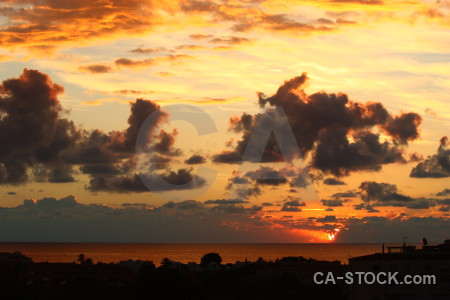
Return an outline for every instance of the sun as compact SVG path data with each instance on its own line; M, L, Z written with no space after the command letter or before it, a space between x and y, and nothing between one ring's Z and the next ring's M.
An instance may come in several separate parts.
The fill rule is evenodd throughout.
M328 233L328 239L331 241L335 241L336 238L338 233L340 232L340 229L339 228L335 228L333 231Z

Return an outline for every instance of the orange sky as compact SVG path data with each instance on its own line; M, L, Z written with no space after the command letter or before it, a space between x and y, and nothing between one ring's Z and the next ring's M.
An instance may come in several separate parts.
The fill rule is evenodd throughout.
M167 216L177 215L177 226L196 226L179 221L190 216L197 218L197 212L184 212L180 207L161 209L169 200L178 203L193 199L211 217L220 212L218 225L253 236L256 241L325 242L334 240L346 242L379 241L390 225L399 228L388 236L389 241L401 241L402 237L431 233L448 221L450 173L441 162L449 159L448 143L439 141L449 135L450 117L448 96L450 91L449 19L450 5L447 1L329 0L312 1L244 0L203 1L73 0L62 3L55 0L0 0L0 68L3 80L20 77L25 68L49 75L44 87L51 81L63 87L55 96L62 106L59 117L71 120L81 136L73 145L59 152L57 158L71 179L56 183L36 175L50 165L47 160L11 155L34 145L5 153L0 165L8 175L10 161L25 162L28 179L14 182L4 179L0 188L2 207L22 206L23 199L62 198L73 194L82 205L101 204L114 211L124 210L123 203L139 203L126 209L145 209ZM287 106L289 95L307 103L316 95L346 94L350 102L369 110L369 103L381 103L391 118L375 124L350 126L344 135L347 142L357 148L360 137L369 132L377 135L380 148L386 146L391 156L400 148L405 159L386 157L375 165L360 167L346 165L340 175L315 163L319 144L326 144L325 134L339 127L335 123L324 126L305 153L305 159L287 163L228 164L215 158L219 153L237 150L246 130L229 128L241 119L243 113L253 116L273 108L272 103L260 108L257 91L276 98L285 108L292 126L297 107ZM99 164L67 162L68 153L77 149L94 130L100 130L108 141L105 145L126 144L130 111L137 98L143 98L161 106L162 111L175 104L192 105L204 111L217 127L211 134L199 135L193 124L180 120L170 121L170 115L158 125L154 139L163 143L162 129L173 142L159 158L167 160L160 172L170 169L178 181L181 174L177 170L193 168L189 175L195 175L202 166L214 171L216 175L199 176L190 188L165 191L93 188L91 180L101 178L86 169ZM114 164L101 166L124 170L127 163L132 167L118 177L108 176L106 186L121 176L129 179L136 175L134 150L110 150ZM264 184L250 173L262 168L272 168L281 174L285 182ZM20 98L20 90L35 82L23 75L19 90L0 85L1 100ZM290 87L285 94L277 94L281 85L307 72L307 83ZM411 130L417 126L418 135L402 140L393 131ZM8 128L3 116L15 113L1 105L0 134ZM414 126L405 120L391 121L412 112L421 118ZM309 115L325 116L329 105L320 101L318 112L311 108ZM422 162L428 174L412 177L410 172ZM430 220L423 232L415 230L417 220ZM202 163L190 165L185 161L194 155L203 157ZM308 134L293 126L294 135L301 140ZM294 187L293 182L303 176L307 185ZM312 117L301 129L319 121ZM367 150L361 146L358 153L367 158ZM448 229L441 229L439 237L449 235ZM10 215L25 218L19 210ZM362 182L375 182L372 186L363 187ZM239 200L230 204L219 200ZM247 185L241 187L239 180L245 181ZM413 153L418 159L409 159Z

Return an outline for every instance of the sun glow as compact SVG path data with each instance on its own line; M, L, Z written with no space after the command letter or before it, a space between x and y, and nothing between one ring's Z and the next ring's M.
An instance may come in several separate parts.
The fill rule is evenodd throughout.
M339 228L335 228L333 231L328 233L328 239L331 241L335 241L336 238L338 233L340 232L340 229Z

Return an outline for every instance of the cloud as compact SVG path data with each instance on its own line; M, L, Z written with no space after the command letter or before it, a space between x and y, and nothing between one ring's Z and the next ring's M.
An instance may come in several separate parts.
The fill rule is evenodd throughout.
M244 204L249 202L241 199L217 199L215 200L208 200L203 203L206 204L217 204L224 205L231 204L229 205L240 204Z
M278 171L272 168L266 167L260 167L259 169L255 171L251 171L247 172L244 176L249 178L256 182L257 184L266 185L271 185L276 186L284 184L288 182L286 178Z
M179 169L176 171L168 171L162 174L154 173L144 174L141 176L138 174L131 174L115 176L110 176L100 175L91 179L87 188L91 191L95 192L102 191L113 193L114 192L125 193L134 192L138 193L143 192L158 192L178 190L196 189L205 185L206 181L197 175L193 174L191 169ZM164 181L171 185L161 185ZM142 181L145 180L146 184Z
M395 201L408 202L413 200L413 198L398 193L397 188L395 185L387 183L379 183L371 181L366 181L361 183L360 187L361 191L361 199L366 202L370 202L375 201L384 202Z
M329 2L336 3L347 3L354 4L352 3L367 5L383 5L384 3L384 1L380 0L329 0Z
M0 11L1 15L10 18L8 22L1 26L0 38L3 47L13 48L23 44L29 48L47 49L69 43L73 44L77 42L101 38L111 38L120 35L131 35L142 34L154 28L156 2L149 5L142 5L142 1L132 0L110 0L107 4L103 1L70 1L70 4L64 4L60 1L48 0L25 0L19 2L7 3ZM141 17L146 14L146 18Z
M244 37L229 36L227 37L217 37L210 40L209 41L210 43L215 44L222 44L233 45L237 45L250 42L252 40Z
M177 129L173 129L172 133L169 133L162 129L161 129L158 136L157 137L157 142L154 143L153 149L157 152L164 155L175 156L177 156L181 154L181 150L179 149L174 149L175 139L175 138L178 134L178 133Z
M202 40L209 39L213 37L212 35L198 34L192 34L188 36L191 37L189 38L196 40Z
M403 237L407 235L409 243L419 242L425 236L430 242L437 243L441 243L448 238L450 224L450 220L446 218L434 217L415 217L405 218L400 216L393 219L389 219L384 217L375 217L351 218L346 221L345 227L337 236L336 242L344 243L354 241L365 243L400 243Z
M213 161L217 163L224 163L237 164L241 162L242 160L242 154L236 151L223 151L223 152L216 154L213 157Z
M106 73L112 72L112 68L110 66L98 64L92 64L94 65L83 66L79 68L81 72L86 72L95 74Z
M411 170L410 177L421 178L441 178L450 176L450 151L448 138L446 136L441 138L439 147L437 151L437 154L430 156L424 161L420 163L415 167Z
M233 150L226 150L213 156L213 161L220 163L237 163L242 157L247 148L251 135L257 123L264 127L274 125L258 121L268 114L273 114L271 107L280 107L284 109L289 123L301 152L304 157L310 153L312 158L310 165L315 169L338 176L348 175L350 172L363 170L376 171L380 170L382 165L396 162L405 164L404 149L408 142L418 137L418 128L421 123L421 118L418 114L410 113L392 116L381 103L368 102L364 104L349 100L347 95L341 93L337 94L330 94L323 92L307 95L304 88L308 78L305 72L300 76L290 79L280 86L275 94L269 97L259 92L259 103L262 108L269 107L266 112L253 115L244 113L239 117L230 118L230 131L242 134ZM265 149L262 162L277 162L282 160L278 143L272 133ZM384 127L389 139L385 141L380 141L380 135L376 130ZM272 117L273 123L282 121Z
M359 206L355 207L359 209L371 209L376 206L382 206L405 207L411 209L427 209L435 206L439 201L435 199L419 198L415 198L399 193L396 185L385 183L379 183L371 181L366 181L360 184L361 196L363 203Z
M405 113L400 115L393 118L389 118L386 123L382 126L390 136L394 138L402 143L406 143L413 140L417 139L419 136L418 128L422 121L422 117L415 113Z
M74 146L80 135L78 130L72 122L62 117L64 112L57 96L63 92L63 87L52 82L48 76L38 71L25 69L19 78L13 78L3 81L0 87L0 112L2 116L0 123L0 139L2 139L2 146L0 150L0 184L18 184L37 179L41 181L49 180L58 182L63 176L67 179L71 178L72 169L62 166L61 154L66 150ZM29 174L29 170L34 170L35 178Z
M323 183L327 185L346 185L346 183L342 181L335 178L327 178L323 180Z
M321 201L324 206L331 207L336 207L343 206L343 204L344 200L338 199L335 199L331 200L321 200Z
M185 163L190 165L197 164L201 164L206 163L206 159L202 156L197 154L195 154L193 155L185 161Z
M306 206L306 204L305 202L301 202L299 201L301 200L290 197L288 197L288 198L284 203L280 210L280 211L287 212L300 212L302 211L300 207Z
M271 31L284 31L293 32L300 34L315 32L327 32L335 29L337 24L328 24L318 23L313 20L306 22L299 22L293 19L293 17L287 14L267 14L261 11L257 12L259 13L254 13L253 18L243 18L237 19L236 23L230 28L234 31L240 32L248 31L256 27L260 28L261 27L265 28Z
M193 200L170 202L154 207L145 203L125 203L120 209L96 204L82 204L70 196L61 199L47 198L36 200L25 200L22 205L14 207L0 207L0 236L7 241L86 242L233 242L262 242L269 239L279 242L287 242L293 237L288 231L272 230L270 224L261 223L256 226L255 222L262 215L261 206L253 206L245 207L239 204L206 204Z
M336 216L332 215L328 215L322 218L317 218L316 221L318 222L325 223L334 222L332 223L338 222L338 220Z
M160 109L159 105L151 101L140 98L130 104L130 114L128 120L128 127L121 131L113 131L105 133L98 129L84 130L77 127L70 121L62 117L64 111L57 97L63 91L63 87L53 83L47 75L35 70L25 70L21 77L5 80L0 86L0 136L6 144L0 149L0 184L22 184L29 181L59 183L74 182L77 171L88 175L90 179L86 189L93 191L126 192L148 192L148 187L142 183L140 174L136 168L137 163L135 150L138 133L142 125L151 114L155 117L149 126L145 142L149 147L151 160L157 169L168 169L161 174L155 171L143 175L149 185L153 187L152 191L162 191L199 188L205 184L205 180L192 173L192 169L179 169L171 172L169 165L173 156L181 155L181 150L174 147L177 129L168 132L158 127L167 121L168 114ZM158 187L158 180L164 180L172 184Z
M185 2L181 4L181 9L186 12L211 12L216 11L219 7L219 5L214 3L215 2L207 1L201 1L191 0Z
M450 195L450 189L444 189L443 191L436 193L436 196L446 196Z
M175 48L178 50L187 50L191 51L204 50L209 49L203 46L199 45L187 44L189 45L180 45Z
M302 210L301 208L294 206L287 206L283 205L280 210L280 211L285 212L301 212Z
M351 191L347 191L349 192L341 192L333 194L332 197L336 197L335 198L339 197L343 197L348 198L357 197L358 195L358 194Z
M163 63L170 62L176 62L187 59L195 59L192 56L184 54L175 54L173 55L160 56L158 57L150 58L142 60L135 60L127 58L119 58L114 61L115 64L120 67L137 68L143 67L147 67Z
M130 50L131 53L146 54L150 54L164 52L170 52L170 50L164 47L150 48L146 48L138 47L138 48Z

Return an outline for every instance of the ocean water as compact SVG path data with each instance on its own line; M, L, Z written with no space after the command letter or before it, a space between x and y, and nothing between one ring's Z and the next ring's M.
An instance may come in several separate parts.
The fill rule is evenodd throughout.
M172 260L184 263L191 262L199 262L203 255L210 252L216 252L220 254L224 263L232 263L247 260L254 261L261 257L267 260L272 260L288 256L300 256L322 260L338 260L345 264L349 263L347 258L376 253L382 251L382 244L211 244L189 243L0 243L0 252L13 252L18 251L32 258L34 262L74 262L81 252L96 262L116 262L129 259L151 260L158 266L162 259L167 257Z

